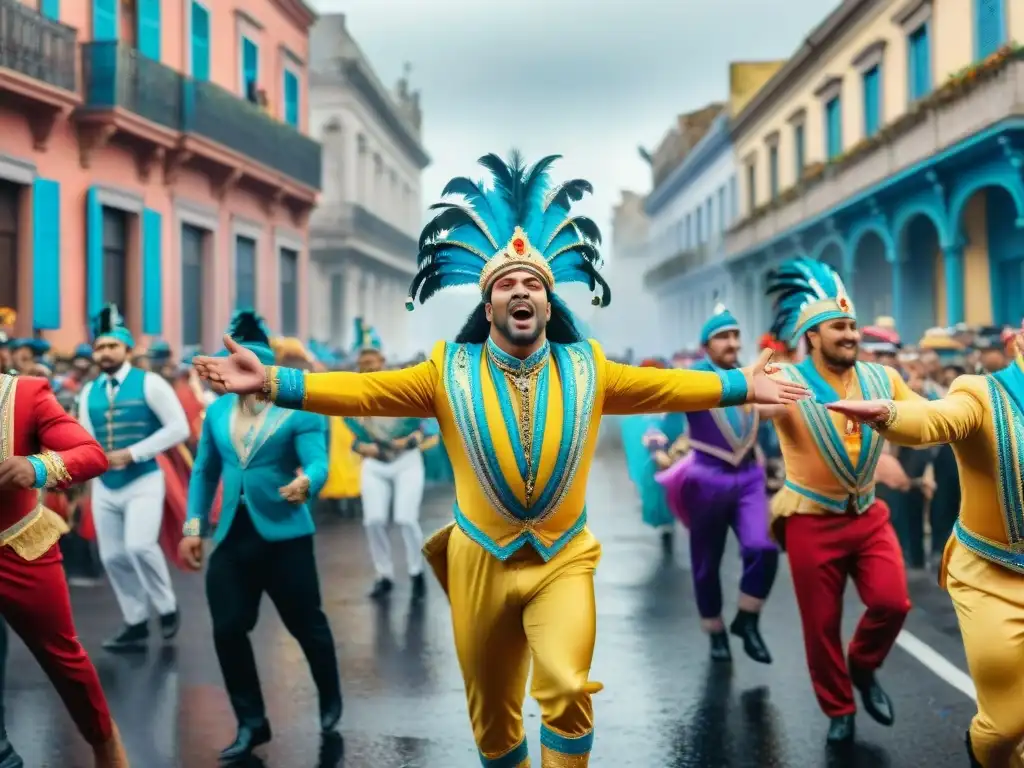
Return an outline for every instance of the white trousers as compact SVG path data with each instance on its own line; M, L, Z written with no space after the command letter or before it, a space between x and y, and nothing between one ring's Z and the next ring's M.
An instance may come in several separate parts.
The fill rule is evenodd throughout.
M425 481L424 461L420 450L407 451L390 463L365 457L361 464L361 489L364 527L366 531L370 555L378 578L394 579L394 569L388 528L389 514L393 508L395 524L399 527L404 545L409 576L422 574L424 567L422 554L423 536L419 521Z
M126 623L137 624L148 620L150 603L160 616L173 613L177 606L167 563L159 544L165 492L165 481L162 471L153 471L116 490L108 488L99 479L92 483L92 501L99 554L111 583Z

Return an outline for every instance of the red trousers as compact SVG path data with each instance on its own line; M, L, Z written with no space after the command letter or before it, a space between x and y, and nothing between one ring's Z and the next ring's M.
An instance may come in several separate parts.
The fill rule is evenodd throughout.
M78 639L73 620L68 589L65 578L59 546L55 545L41 557L32 561L25 561L9 547L0 547L0 613L33 654L53 684L82 735L92 745L102 744L112 737L112 720L96 670Z
M856 708L848 665L870 673L880 667L894 644L911 607L902 552L889 520L889 509L883 502L877 501L861 515L792 515L785 522L786 547L803 628L805 649L813 687L821 709L829 717L853 714ZM841 634L843 596L848 576L852 579L866 610L860 621L844 658Z

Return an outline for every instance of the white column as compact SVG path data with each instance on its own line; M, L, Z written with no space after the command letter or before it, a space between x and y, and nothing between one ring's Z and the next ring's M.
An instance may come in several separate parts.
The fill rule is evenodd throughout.
M330 338L330 276L319 262L310 261L308 269L309 273L307 292L309 300L309 336L319 340Z
M392 279L388 277L379 277L377 283L376 293L377 299L377 321L376 326L383 345L383 349L386 355L390 355L394 347L394 342L392 324L393 311L391 305L391 297Z
M375 326L378 319L379 305L377 290L378 276L371 272L364 272L363 280L362 299L362 315L364 322L371 326Z
M355 318L359 316L361 308L360 297L362 276L359 267L353 264L346 264L344 270L344 325L341 338L337 340L347 352L354 345L353 330Z

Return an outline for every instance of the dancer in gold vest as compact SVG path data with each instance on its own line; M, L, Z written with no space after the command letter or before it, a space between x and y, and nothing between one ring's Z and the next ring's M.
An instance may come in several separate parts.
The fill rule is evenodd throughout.
M598 343L583 338L567 308L553 292L557 282L583 282L604 292L594 303L608 304L608 288L598 273L600 233L592 220L569 215L570 204L592 188L580 179L551 187L546 170L558 157L546 157L528 169L515 152L508 163L491 154L479 160L493 175L493 190L465 178L451 180L443 193L463 196L469 203L444 202L421 236L420 270L412 284L407 309L449 286L477 284L483 299L454 343L439 342L426 362L396 372L311 374L264 365L229 340L230 357L196 359L197 370L219 391L263 394L278 405L333 415L436 418L451 455L456 487L455 520L428 540L424 553L450 600L456 648L465 681L470 717L483 766L529 766L522 711L528 669L533 661L532 693L542 710L542 767L587 766L594 735L591 695L603 686L590 678L596 617L593 576L602 549L586 525L585 489L602 414L703 410L749 402L781 404L807 396L803 386L766 377L767 353L750 369L710 372L637 368L608 361Z
M1021 746L1024 736L1024 632L1024 466L1024 358L1019 356L1004 370L982 376L964 375L955 380L945 398L931 401L838 401L829 408L878 429L889 441L910 447L952 443L959 471L962 502L958 517L944 551L939 574L940 584L948 591L957 613L969 669L977 690L978 709L966 738L971 765L981 768L1024 767ZM1024 335L1019 335L1018 348L1024 343Z

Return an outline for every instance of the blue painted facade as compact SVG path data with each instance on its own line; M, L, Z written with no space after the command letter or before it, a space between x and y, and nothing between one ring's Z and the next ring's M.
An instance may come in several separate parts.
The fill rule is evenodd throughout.
M892 314L904 338L916 341L928 327L942 321L950 325L965 321L965 248L971 245L963 216L968 205L979 192L986 190L984 240L987 247L994 323L1018 325L1024 315L1024 182L1022 178L1024 121L1013 117L952 146L851 197L830 210L729 259L730 269L735 275L759 274L780 261L800 254L827 261L840 271L863 322L869 322L879 314ZM945 317L938 316L934 293L938 261L944 274ZM769 307L752 295L761 324L768 322Z

